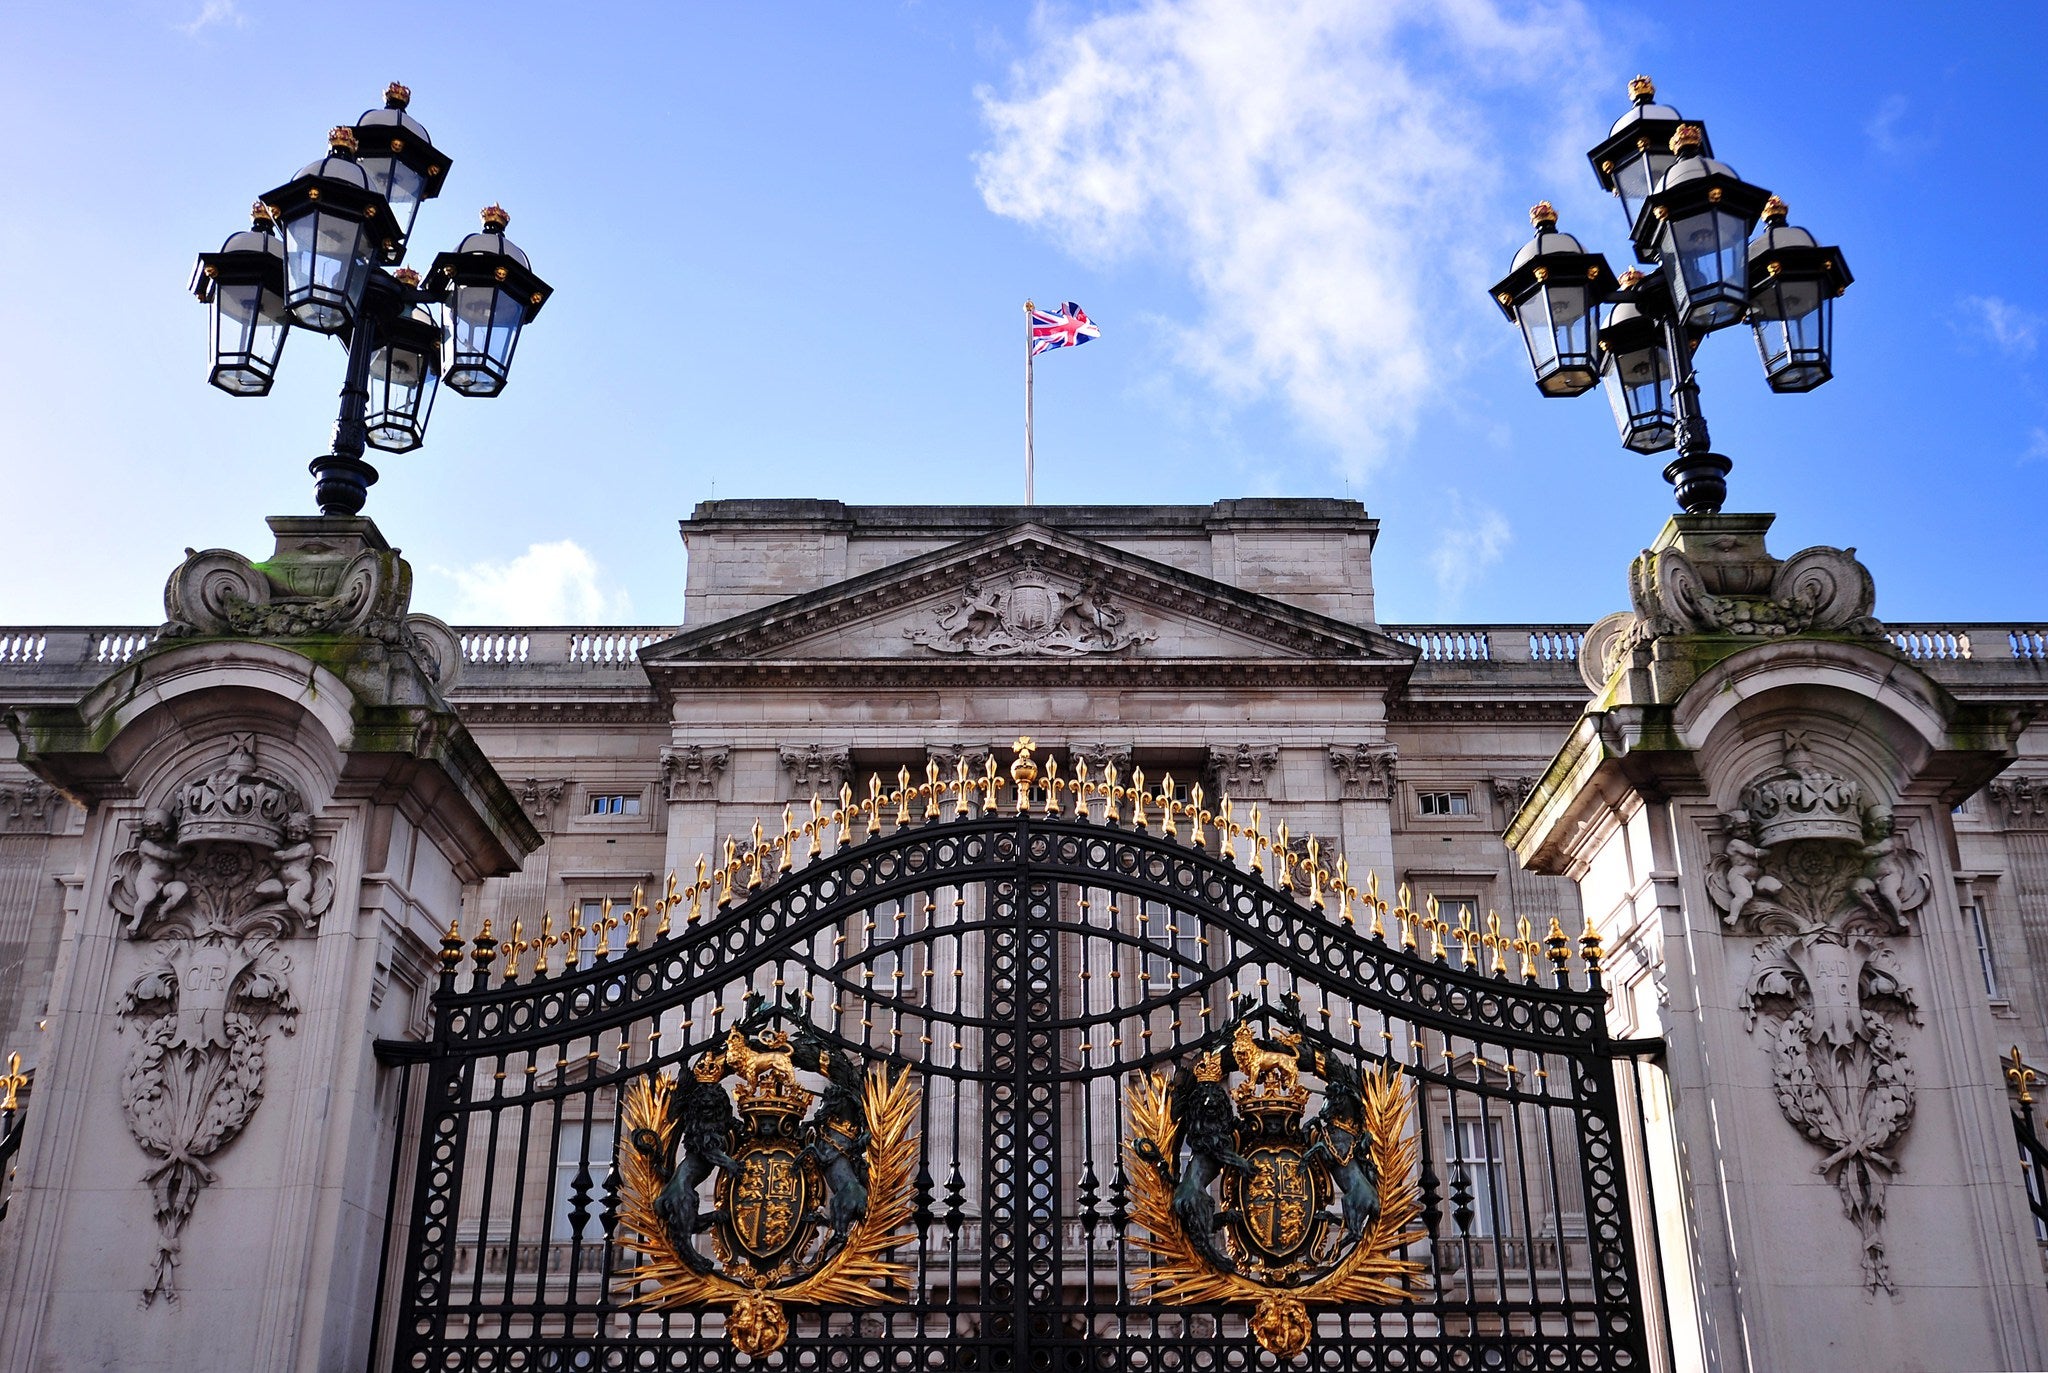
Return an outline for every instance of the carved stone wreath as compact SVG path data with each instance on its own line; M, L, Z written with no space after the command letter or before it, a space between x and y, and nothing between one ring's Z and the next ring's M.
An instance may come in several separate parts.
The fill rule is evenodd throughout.
M222 762L175 789L169 806L148 810L138 823L134 844L116 858L109 903L123 917L122 934L145 945L145 963L114 1007L138 1033L121 1084L123 1110L136 1141L157 1160L147 1175L159 1237L144 1302L176 1299L182 1233L200 1193L218 1177L209 1159L242 1132L262 1099L268 1021L275 1019L289 1035L299 1011L284 943L296 932L315 928L334 898L332 863L315 848L311 819L295 786L257 767L253 735L233 735Z
M1742 792L1742 808L1723 816L1707 878L1708 892L1733 932L1764 936L1753 953L1741 1003L1751 1033L1761 1025L1768 1040L1775 1092L1783 1117L1824 1153L1814 1169L1836 1184L1847 1217L1857 1226L1866 1288L1894 1293L1883 1226L1889 1182L1899 1169L1896 1153L1915 1113L1914 1074L1905 1039L1906 1028L1921 1023L1917 1000L1889 937L1908 932L1912 915L1933 893L1927 861L1900 836L1888 811L1868 799L1860 784L1817 765L1799 734L1786 735L1783 764L1755 780Z

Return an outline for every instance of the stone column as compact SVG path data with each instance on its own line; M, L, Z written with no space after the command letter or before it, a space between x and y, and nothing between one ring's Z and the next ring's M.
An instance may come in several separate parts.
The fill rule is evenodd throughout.
M1584 653L1596 697L1506 835L1526 866L1578 880L1587 921L1617 952L1611 1020L1617 1033L1664 1037L1671 1113L1633 1163L1653 1177L1680 1365L1719 1369L2012 1369L2048 1367L2048 1303L2014 1149L1992 1025L1952 879L1950 809L2010 760L2021 717L2003 706L1958 702L1893 649L1873 618L1870 577L1848 552L1817 547L1780 562L1763 547L1770 516L1677 516L1632 569L1633 610L1595 625Z
M400 1111L393 1073L376 1065L373 1041L424 1034L438 939L458 915L463 886L514 870L540 839L441 695L460 663L454 638L440 622L407 614L410 570L366 519L272 519L278 549L262 564L219 549L189 556L166 588L168 621L155 645L75 703L10 714L21 761L86 809L84 856L52 986L50 1024L0 1268L0 1366L49 1370L330 1369L365 1365L390 1160Z

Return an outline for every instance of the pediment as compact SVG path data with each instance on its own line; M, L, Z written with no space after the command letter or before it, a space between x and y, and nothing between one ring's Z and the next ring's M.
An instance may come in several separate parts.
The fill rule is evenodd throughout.
M1406 670L1415 651L1376 631L1336 620L1046 526L1028 524L955 545L684 633L641 652L650 673L704 663L895 664L953 668L1018 662L1087 664L1225 661L1371 664Z

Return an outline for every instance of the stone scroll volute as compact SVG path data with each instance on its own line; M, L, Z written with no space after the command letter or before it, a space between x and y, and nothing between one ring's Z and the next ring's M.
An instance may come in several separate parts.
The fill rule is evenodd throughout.
M1922 1023L1916 991L1908 980L1898 942L1933 891L1929 865L1866 786L1817 762L1801 735L1786 734L1781 764L1757 776L1741 791L1739 807L1722 815L1710 838L1707 889L1730 935L1754 937L1741 1002L1748 1030L1766 1040L1780 1113L1821 1153L1813 1168L1835 1185L1858 1238L1865 1287L1895 1294L1884 1231L1888 1186L1901 1169L1897 1153L1912 1122L1916 1101L1909 1031Z
M263 1098L265 1061L272 1027L290 1035L299 1012L289 948L296 937L316 929L334 900L333 864L322 854L303 795L295 783L259 763L253 734L230 735L214 761L176 787L136 822L131 845L116 858L109 898L123 936L141 949L141 970L127 978L114 1008L123 1032L133 1036L120 1087L122 1108L132 1134L153 1164L146 1172L158 1234L142 1300L176 1300L183 1231L202 1192L219 1177L213 1158L245 1129Z

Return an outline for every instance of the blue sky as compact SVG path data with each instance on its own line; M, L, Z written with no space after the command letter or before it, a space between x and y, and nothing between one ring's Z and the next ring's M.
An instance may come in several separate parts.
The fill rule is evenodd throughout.
M10 543L0 623L153 622L164 577L188 546L268 551L263 515L312 511L306 461L325 446L342 363L332 342L295 334L271 398L236 401L204 385L203 309L183 292L192 264L397 77L453 167L445 194L421 213L414 258L451 246L493 198L557 295L523 341L508 390L491 403L443 395L422 451L383 459L368 510L417 567L416 607L454 621L675 622L684 566L674 522L705 497L822 495L854 502L1000 502L1021 499L1021 301L1078 299L1104 327L1101 341L1040 361L1038 494L1043 502L1203 502L1236 494L1355 495L1384 523L1375 566L1383 620L1589 621L1625 602L1625 566L1672 508L1661 461L1620 450L1604 400L1544 401L1485 291L1526 233L1526 205L1550 197L1570 229L1623 264L1622 215L1595 187L1581 154L1624 108L1627 77L1648 71L1668 101L1710 125L1717 152L1847 256L1857 280L1838 308L1837 380L1805 398L1769 394L1744 328L1712 338L1699 355L1715 446L1735 459L1730 509L1779 511L1774 548L1853 544L1873 569L1887 619L2048 619L2048 410L2041 52L2048 6L1515 4L1504 0L1082 4L278 5L246 0L33 5L0 5L0 73L16 116L0 150L5 287L0 289L0 499Z

